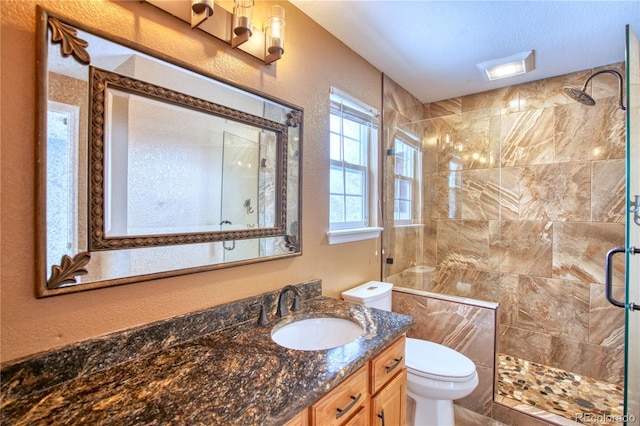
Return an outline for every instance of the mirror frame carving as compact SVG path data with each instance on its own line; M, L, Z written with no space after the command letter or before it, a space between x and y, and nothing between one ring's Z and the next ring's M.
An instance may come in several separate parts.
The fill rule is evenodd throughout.
M302 157L302 135L303 113L302 108L218 77L185 63L132 42L87 26L72 19L55 14L38 5L36 11L38 106L37 141L38 187L36 232L37 238L37 274L36 297L45 297L212 270L262 262L301 255ZM102 155L103 146L94 146L95 133L100 133L100 144L106 123L100 113L94 114L98 101L96 86L106 82L118 89L156 98L160 100L266 129L277 133L277 171L276 222L274 227L242 230L179 234L132 236L94 239L94 231L104 235L100 216L91 215L95 206L104 209L104 200L94 200L94 182L101 177L101 173L96 174L93 166L104 167L101 160L94 160L94 155ZM51 32L51 45L58 43L63 57L69 56L90 68L90 78L88 90L89 114L88 130L89 134L88 158L89 162L87 213L89 218L87 250L71 255L63 254L59 265L52 265L50 276L47 270L47 226L46 213L47 187L46 183L48 72L49 29ZM204 100L185 95L133 78L90 66L91 58L87 49L88 43L77 36L78 29L200 75L204 77L290 109L283 124ZM78 283L75 277L87 274L92 251L106 251L124 249L230 241L280 236L289 252L205 265L83 283ZM296 154L298 159L297 182L297 218L287 218L288 144L288 127L299 127L299 139ZM175 98L157 94L167 92L178 93Z
M288 127L282 124L241 111L158 86L150 83L109 71L90 66L90 84L89 121L92 138L89 150L89 247L90 251L124 249L235 240L286 235L287 169ZM105 230L105 205L104 188L106 184L105 171L105 129L107 125L105 102L107 98L106 92L109 87L172 104L273 131L277 134L277 166L278 174L281 178L277 185L276 221L274 227L229 231L221 231L148 235L138 235L122 237L107 237Z

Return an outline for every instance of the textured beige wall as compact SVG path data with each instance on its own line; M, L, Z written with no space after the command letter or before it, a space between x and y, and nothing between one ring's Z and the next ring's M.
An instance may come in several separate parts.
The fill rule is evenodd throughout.
M328 246L325 235L328 225L328 86L335 85L379 109L381 101L381 73L288 3L282 2L287 14L286 55L274 66L265 66L246 54L230 50L228 46L148 4L137 1L112 2L99 0L61 1L40 1L41 5L52 11L92 25L97 29L129 39L222 77L301 106L305 109L303 163L303 253L300 257L42 299L35 299L35 163L36 81L35 33L36 1L1 1L1 88L1 280L1 360L6 361L80 340L197 310L278 288L286 284L316 278L323 279L324 295L337 297L340 291L365 281L380 278L379 240ZM263 16L268 4L258 1L255 18Z

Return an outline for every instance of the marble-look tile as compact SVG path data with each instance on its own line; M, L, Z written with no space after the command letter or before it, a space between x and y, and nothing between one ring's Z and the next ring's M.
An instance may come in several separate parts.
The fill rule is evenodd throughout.
M429 185L425 185L425 203L429 203L432 207L430 211L432 219L448 218L449 219L460 219L462 216L462 172L458 171L450 171L430 175L428 179Z
M624 245L624 223L583 223L557 222L554 226L553 271L553 277L568 280L582 281L588 283L604 283L605 273L605 261L606 253L612 248ZM613 268L613 285L624 285L624 256L620 255L614 257Z
M432 131L433 127L430 122L425 122L423 125L423 138L421 148L422 170L423 176L428 174L437 172L438 168L438 138L436 133ZM393 172L393 168L388 171Z
M626 213L626 164L625 160L608 160L606 161L594 161L592 164L591 187L591 203L592 221L601 222L624 222Z
M625 155L625 119L624 111L620 110L617 105L604 103L593 106L585 106L577 103L555 107L555 162L599 160L612 159L623 159Z
M500 180L500 170L497 168L490 169L468 170L462 172L462 219L468 220L499 219L499 206L501 193Z
M619 81L617 77L609 73L603 73L592 79L591 84L591 96L595 99L597 103L602 103L606 101L618 104L619 96ZM605 69L610 70L614 70L620 73L623 78L623 93L624 91L625 69L625 62L619 62L619 63L607 65L603 67L598 67L593 69L593 73L595 73ZM627 98L624 94L623 98Z
M431 216L424 215L424 238L422 242L423 253L422 251L423 258L422 263L429 265L436 265L437 261L437 219L431 219Z
M383 74L383 103L386 109L398 111L403 116L408 118L408 122L415 122L423 119L423 112L424 108L421 102L407 91L386 75Z
M512 273L542 277L552 277L553 236L553 223L548 221L499 221L497 226L491 228L490 245L499 252L499 272Z
M419 250L423 236L423 226L395 226L393 235L394 239L393 249L386 252L386 258L393 258L393 263L390 270L400 272L422 263L421 249Z
M521 220L588 221L590 217L590 211L586 207L591 205L590 163L584 163L566 163L523 167L519 182L520 198L520 204L519 208Z
M495 272L490 272L466 269L462 269L445 267L438 267L431 284L430 288L424 288L424 290L436 293L492 302L496 302L499 298L500 290L496 285L499 279L499 274Z
M462 353L479 365L493 368L494 362L494 345L486 342L493 342L495 338L496 319L494 310L490 309L432 298L427 301L428 313L426 318L427 328L427 334L422 336L414 336L445 345ZM413 329L408 334L412 335Z
M413 317L413 325L407 334L408 337L423 338L428 335L428 317L429 311L427 306L429 299L428 297L422 297L398 291L393 291L392 298L392 311Z
M455 426L505 426L498 421L493 419L489 416L480 414L463 407L454 403L454 421ZM408 422L407 422L407 424L413 424Z
M605 292L605 286L602 284L591 284L590 289L590 318L589 341L592 344L616 348L624 346L625 338L625 310L613 305L606 299ZM617 300L624 301L625 295L625 287L613 287L612 292L612 296Z
M522 165L545 164L552 163L554 159L554 138L553 127L554 113L553 108L546 108L508 114L502 116L500 137L501 145L501 165L504 167Z
M521 328L500 326L500 337L499 342L500 352L544 364L550 365L551 361L552 339L550 335L545 333L543 329L537 330L526 330Z
M498 115L512 109L517 104L518 98L518 89L514 85L485 92L463 96L462 99L462 111L463 113L482 110L489 111L491 115Z
M498 140L500 129L500 117L486 114L480 111L463 114L460 122L456 123L453 131L448 138L443 139L438 153L439 171L451 170L487 168L497 166L499 157L499 145Z
M586 80L591 74L590 69L578 72L527 83L518 86L520 97L520 111L545 108L567 104L576 103L564 93L563 86L575 86L581 88Z
M556 426L556 423L551 423L544 420L534 414L528 414L510 407L501 403L494 403L492 413L493 418L507 425L520 426Z
M519 302L518 297L518 275L514 274L500 274L499 281L499 300L498 317L500 326L517 326L518 310L518 306ZM524 300L523 303L527 303Z
M553 279L525 276L520 276L518 286L518 299L528 301L519 305L518 327L532 330L543 330L547 335L565 337L587 342L589 331L589 286L585 283Z
M437 238L438 250L437 261L439 266L445 266L466 269L489 270L489 227L487 221L473 221L451 220L440 219L437 225Z
M500 170L500 193L499 216L500 220L518 220L520 217L520 189L519 187L521 174L523 169L520 167L502 167Z
M453 401L458 405L479 414L490 417L494 393L494 388L493 384L494 380L494 366L489 367L481 365L476 365L476 369L479 379L479 383L469 396Z
M587 376L613 384L622 385L624 374L624 346L612 347L608 347L581 342L572 339L556 337L552 337L552 348L549 365L555 366L564 370Z
M425 105L424 114L424 118L435 118L449 115L462 114L462 99L459 97L449 99L430 103Z

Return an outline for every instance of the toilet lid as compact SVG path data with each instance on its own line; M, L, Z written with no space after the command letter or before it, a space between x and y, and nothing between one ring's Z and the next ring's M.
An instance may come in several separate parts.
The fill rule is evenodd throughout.
M464 381L470 379L476 375L476 366L471 360L462 354L445 346L432 342L418 339L406 338L406 366L411 373L424 377L437 380L456 381Z

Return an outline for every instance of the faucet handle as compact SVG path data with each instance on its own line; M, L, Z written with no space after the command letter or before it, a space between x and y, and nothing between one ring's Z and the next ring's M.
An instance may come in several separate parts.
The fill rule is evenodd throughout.
M251 308L260 308L259 318L258 319L257 323L260 325L267 325L268 323L268 319L266 314L266 310L264 304L265 303L257 302L250 305Z

